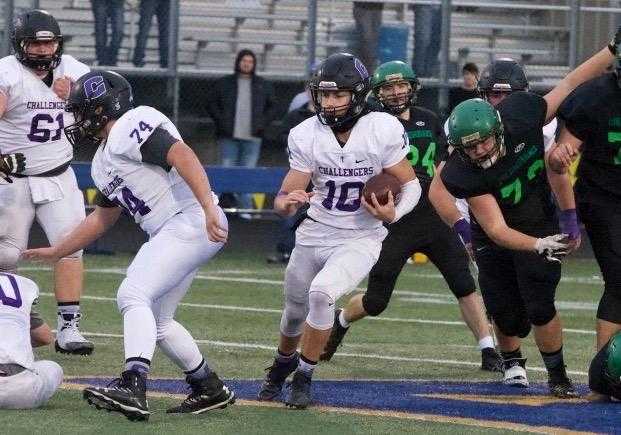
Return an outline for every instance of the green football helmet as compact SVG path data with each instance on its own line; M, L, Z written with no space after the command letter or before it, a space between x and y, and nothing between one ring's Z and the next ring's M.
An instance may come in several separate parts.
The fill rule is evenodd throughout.
M395 115L401 114L415 103L418 91L420 88L420 83L416 75L411 66L401 61L391 61L381 64L376 70L371 81L371 85L374 95L385 110ZM410 89L406 95L392 95L387 97L382 95L382 87L386 85L405 81L410 84Z
M621 383L621 331L615 334L610 340L608 344L608 349L606 363L606 374L610 381L616 384Z
M455 107L448 120L448 143L460 153L464 158L472 161L480 167L486 169L492 166L501 157L505 154L504 129L499 113L491 104L480 98L475 98L464 101ZM468 156L467 151L492 136L495 138L495 144L488 154L475 160Z

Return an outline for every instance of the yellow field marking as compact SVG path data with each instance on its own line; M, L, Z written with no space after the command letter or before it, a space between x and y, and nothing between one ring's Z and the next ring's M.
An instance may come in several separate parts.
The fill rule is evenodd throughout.
M375 410L325 406L313 406L312 409L317 411L365 416L385 417L427 422L452 424L484 428L531 433L555 435L596 435L592 432L574 431L562 428L549 426L535 426L509 422L440 415L412 413L397 411ZM271 408L280 408L285 409L283 404L279 402L262 402L253 400L237 399L235 405ZM158 392L148 392L148 398L162 398L185 399L187 395ZM81 390L91 385L65 382L59 387L66 390Z
M415 396L430 398L456 400L500 404L509 404L529 406L540 406L552 404L575 404L588 403L587 400L578 398L572 399L562 399L550 396L532 396L510 395L479 395L457 394L423 393L421 394L411 394Z

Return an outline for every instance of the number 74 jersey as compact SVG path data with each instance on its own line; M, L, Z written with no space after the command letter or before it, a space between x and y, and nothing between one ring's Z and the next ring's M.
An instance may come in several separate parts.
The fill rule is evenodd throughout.
M370 112L359 119L351 131L348 141L341 147L330 127L321 124L315 116L304 121L290 131L288 141L289 160L291 169L311 174L314 194L310 202L308 216L316 221L335 228L368 230L381 227L383 223L376 219L361 206L361 197L364 184L372 177L379 174L384 169L395 165L404 159L409 150L408 139L400 122L397 118L386 113Z
M164 129L174 138L181 140L181 136L174 124L162 113L149 106L140 106L123 114L113 126L105 143L100 145L92 161L91 174L97 188L108 200L121 207L150 235L155 234L171 217L187 208L198 204L188 185L181 177L175 168L160 166L142 161L141 147L147 143L151 135L158 128Z

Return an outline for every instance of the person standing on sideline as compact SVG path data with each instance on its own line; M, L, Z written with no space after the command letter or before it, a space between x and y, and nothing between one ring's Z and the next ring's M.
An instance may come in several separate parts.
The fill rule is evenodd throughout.
M235 72L221 78L214 83L211 95L208 100L208 110L215 123L217 136L221 154L221 165L227 167L239 166L248 167L255 167L259 159L263 134L273 117L273 112L276 108L274 102L274 92L271 84L256 74L256 56L251 50L243 49L238 52L235 62ZM252 194L247 193L239 196L240 208L249 210L253 208ZM242 213L240 217L248 219L252 217L249 213Z

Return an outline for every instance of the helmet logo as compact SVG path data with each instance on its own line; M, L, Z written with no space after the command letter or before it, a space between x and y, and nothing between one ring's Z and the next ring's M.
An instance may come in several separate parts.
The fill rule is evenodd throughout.
M395 73L393 74L389 74L385 76L386 81L393 81L402 80L403 78L403 74L401 73Z
M52 31L45 30L41 30L43 31L37 31L35 34L35 39L38 40L50 40L54 39L55 35Z
M336 89L337 87L337 86L336 82L328 81L321 81L318 86L319 88L324 89Z
M462 137L461 140L462 144L465 145L466 145L471 142L480 141L481 137L479 132L474 132L474 133Z
M362 79L367 79L369 76L368 72L365 66L361 63L359 59L355 58L354 61L354 65L356 69L360 75Z
M512 88L510 84L508 83L495 83L492 88L495 91L512 91Z
M104 84L104 79L101 75L97 75L89 78L85 81L83 85L85 93L88 98L97 98L103 95L106 91L105 82Z

